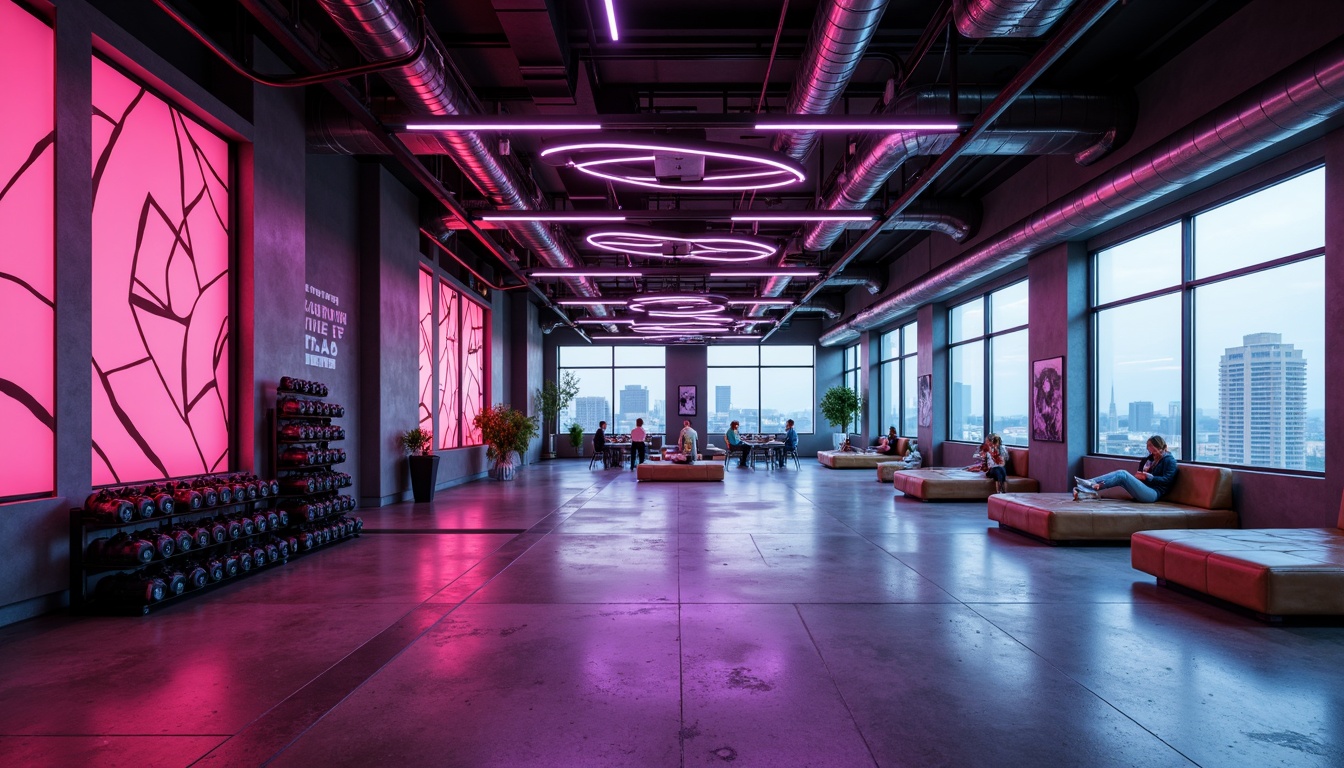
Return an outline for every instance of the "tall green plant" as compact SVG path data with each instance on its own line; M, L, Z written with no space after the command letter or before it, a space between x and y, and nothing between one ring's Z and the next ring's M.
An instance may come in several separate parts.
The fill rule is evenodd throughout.
M481 430L482 440L487 446L487 458L498 461L507 461L510 454L516 451L520 456L527 451L530 440L537 436L538 427L535 417L530 417L505 404L484 407L473 419L473 424Z
M855 420L861 410L857 393L845 386L838 385L832 387L825 392L819 404L819 408L823 416L832 427L839 427L847 431L849 423Z
M580 383L578 377L571 371L565 371L558 381L550 380L544 382L543 386L534 392L534 407L542 414L545 427L553 432L558 430L557 419L559 414L569 407L580 391Z

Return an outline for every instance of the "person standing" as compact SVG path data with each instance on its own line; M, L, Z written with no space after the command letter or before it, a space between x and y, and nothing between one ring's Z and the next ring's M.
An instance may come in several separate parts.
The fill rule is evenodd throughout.
M1157 501L1171 489L1178 472L1177 460L1168 451L1164 438L1159 435L1152 435L1145 444L1149 455L1141 459L1139 469L1133 473L1123 470L1117 470L1092 479L1074 477L1077 484L1073 492L1074 501L1094 500L1099 499L1099 491L1105 488L1119 486L1124 488L1136 502L1152 503Z
M749 444L742 440L738 430L739 426L739 422L735 420L731 422L728 430L725 435L729 458L734 453L741 453L738 468L747 468L747 461L751 448Z
M778 453L778 467L785 467L785 458L788 452L792 451L796 452L797 448L798 436L795 427L794 420L790 419L786 421L786 427L782 450Z
M683 428L678 438L678 449L686 457L682 463L691 464L695 462L698 439L698 433L693 429L689 420L683 421Z
M594 434L593 443L595 452L600 454L603 458L603 467L606 468L610 467L609 458L606 449L606 440L605 435L606 421L600 421L599 426Z
M643 463L646 459L646 432L643 426L643 418L637 418L635 428L630 432L631 446L631 469L634 470L638 464Z

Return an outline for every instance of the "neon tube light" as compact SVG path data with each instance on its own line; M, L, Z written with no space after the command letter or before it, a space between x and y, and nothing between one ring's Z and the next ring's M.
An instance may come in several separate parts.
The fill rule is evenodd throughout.
M779 123L762 122L755 125L756 130L767 130L798 131L802 130L819 131L911 131L954 132L960 130L960 126L954 123L921 123L885 122L867 123L860 122L848 123L818 122L814 123L801 122Z
M573 321L577 324L592 325L610 325L633 324L635 320L628 318L583 318Z
M604 0L604 3L608 21L610 37L613 42L620 41L614 6L614 0Z
M720 278L753 277L774 277L778 276L793 277L817 277L820 273L814 270L782 270L780 271L753 271L731 272L711 272L709 276Z
M480 221L502 222L623 222L627 218L622 215L561 215L542 213L521 213L519 214L487 214L479 217Z
M554 303L565 306L595 306L608 305L623 306L627 304L627 300L576 299L568 299L564 300L559 300Z
M599 131L604 127L599 123L497 123L464 121L462 122L427 123L406 124L405 130L410 131Z
M878 217L872 214L858 213L854 214L832 213L813 213L801 212L796 214L765 213L757 214L736 214L729 217L731 221L754 222L822 222L874 221Z
M765 306L791 306L794 302L789 300L771 299L739 299L737 300L730 300L726 303L732 305Z
M642 273L631 271L593 271L571 270L544 270L531 272L531 276L535 278L620 278L624 277L635 278L642 277Z

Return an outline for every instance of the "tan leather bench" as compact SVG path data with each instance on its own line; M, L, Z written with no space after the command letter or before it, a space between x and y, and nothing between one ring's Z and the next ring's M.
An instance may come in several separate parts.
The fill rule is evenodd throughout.
M1180 465L1173 487L1160 501L1153 503L1136 503L1122 490L1108 488L1106 498L1093 501L1074 501L1071 494L998 495L989 499L988 517L1005 527L1052 541L1085 540L1127 540L1137 531L1165 529L1216 528L1237 527L1238 515L1232 508L1232 472L1224 468L1189 465Z
M818 451L817 458L822 465L834 469L870 469L878 466L882 463L891 462L906 455L909 450L909 440L905 438L898 438L895 453L882 454L853 451Z
M896 472L913 471L900 462L896 461L890 461L877 464L877 478L879 483L889 483L893 482Z
M1344 502L1341 506L1336 528L1172 530L1138 532L1132 537L1131 561L1134 568L1157 577L1159 583L1171 583L1215 597L1267 616L1344 614Z
M724 477L724 468L722 462L708 462L692 464L678 464L670 462L641 463L636 470L637 481L696 482L722 481Z
M983 474L958 468L929 468L902 471L893 473L892 482L895 488L908 496L925 501L936 500L972 500L987 499L995 494L995 483ZM1033 493L1039 490L1039 482L1025 475L1029 472L1028 449L1010 447L1007 482L1009 493Z

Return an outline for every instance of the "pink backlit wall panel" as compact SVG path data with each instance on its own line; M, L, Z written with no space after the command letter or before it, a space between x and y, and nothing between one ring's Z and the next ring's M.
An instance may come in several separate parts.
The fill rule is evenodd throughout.
M0 434L0 498L48 493L54 490L54 110L53 35L51 28L7 0L0 0L0 100L6 116L0 123Z
M229 313L230 302L229 149L227 142L115 69L97 58L93 59L93 361L93 484L128 482L229 469L230 416Z
M439 281L439 353L438 357L439 363L439 448L444 449L459 447L460 413L458 405L460 358L459 326L460 320L458 308L461 301L458 293L445 281Z
M433 339L434 327L433 304L433 278L427 271L421 270L419 274L419 304L418 308L419 324L419 346L418 389L419 393L418 424L421 429L433 432Z
M462 336L464 352L462 378L462 401L464 434L463 445L478 445L482 443L481 430L473 425L473 419L483 409L485 386L485 311L478 303L464 300L462 304Z

